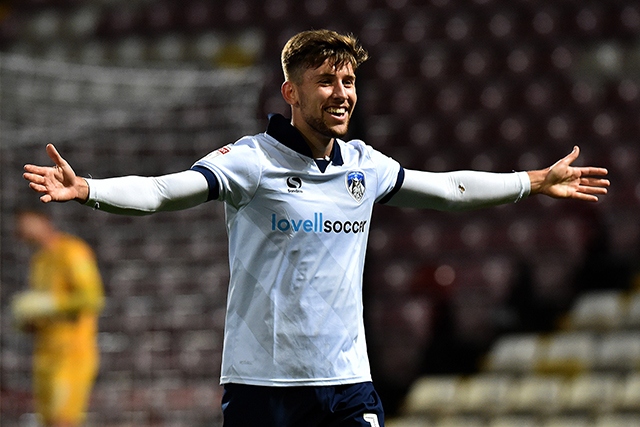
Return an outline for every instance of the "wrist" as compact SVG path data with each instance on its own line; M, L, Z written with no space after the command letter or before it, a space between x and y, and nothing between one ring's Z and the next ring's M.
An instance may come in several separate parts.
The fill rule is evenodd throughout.
M531 187L530 192L531 195L537 194L542 192L543 187L548 171L549 170L535 170L533 171L527 171L529 178Z
M77 195L74 200L82 204L86 203L89 197L89 185L87 180L81 177L76 177L76 181L75 186Z

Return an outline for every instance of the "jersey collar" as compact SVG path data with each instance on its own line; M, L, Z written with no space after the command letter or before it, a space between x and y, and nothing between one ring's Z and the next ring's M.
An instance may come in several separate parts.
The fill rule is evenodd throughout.
M266 133L287 147L309 158L313 158L311 150L304 139L301 133L295 127L290 124L290 121L280 114L269 114L269 121ZM341 166L344 164L339 144L334 141L330 157L332 165Z

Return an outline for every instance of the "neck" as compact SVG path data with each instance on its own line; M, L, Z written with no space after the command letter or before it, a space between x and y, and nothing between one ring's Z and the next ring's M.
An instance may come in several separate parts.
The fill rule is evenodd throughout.
M42 248L47 249L49 249L53 247L59 239L61 235L60 233L56 232L52 232L45 235L43 235L40 239L39 244Z
M304 138L311 150L313 155L313 159L322 159L326 158L330 156L334 141L334 138L329 139L327 142L323 141L319 141L307 138L303 133Z
M294 118L291 124L299 131L312 152L313 158L318 159L330 156L333 146L334 138L319 133L311 128L304 122L300 125Z

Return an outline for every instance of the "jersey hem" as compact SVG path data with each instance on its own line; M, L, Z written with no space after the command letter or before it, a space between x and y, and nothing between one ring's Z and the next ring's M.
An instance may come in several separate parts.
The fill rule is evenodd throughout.
M331 386L353 384L372 381L371 375L363 377L361 376L345 378L315 379L284 379L272 380L252 378L243 378L228 376L221 377L220 382L221 385L232 383L239 384L260 386L279 387L313 386Z

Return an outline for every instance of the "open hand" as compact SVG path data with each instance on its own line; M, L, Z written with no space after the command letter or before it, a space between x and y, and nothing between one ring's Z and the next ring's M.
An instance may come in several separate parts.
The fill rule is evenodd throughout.
M542 170L529 172L531 183L531 194L544 194L556 198L569 198L587 201L598 201L598 195L603 195L607 193L607 188L610 184L609 180L600 177L606 176L608 172L605 168L597 167L574 167L570 165L578 158L580 151L576 145L571 153L548 168Z
M71 200L76 200L82 202L86 201L88 197L88 185L84 179L77 177L70 165L61 156L52 144L47 144L46 149L47 153L54 163L54 166L39 166L28 164L24 166L25 173L22 175L29 183L30 188L42 194L39 199L44 203L54 201L63 202Z

